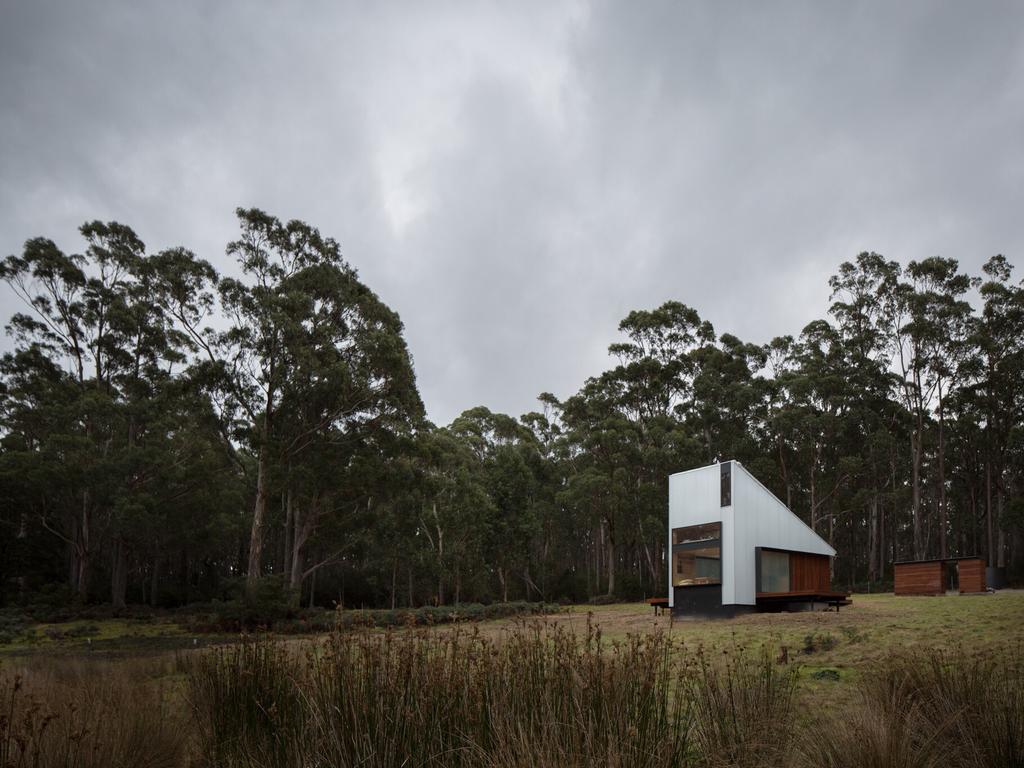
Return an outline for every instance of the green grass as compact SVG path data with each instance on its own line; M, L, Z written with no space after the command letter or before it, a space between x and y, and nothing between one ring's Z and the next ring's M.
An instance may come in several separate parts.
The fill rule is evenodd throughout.
M857 681L863 669L869 668L893 650L918 647L986 649L1024 640L1024 590L1006 590L990 595L919 597L898 597L891 594L854 595L853 604L837 612L749 615L726 620L675 620L665 616L655 617L651 608L644 603L627 603L602 606L577 606L548 618L552 622L583 633L589 615L607 641L624 640L629 634L647 634L663 629L688 647L745 648L779 655L785 646L791 663L799 663L802 689L831 695ZM199 635L191 633L171 619L145 620L105 619L29 625L28 634L0 647L0 659L13 656L56 655L68 656L156 654L237 640L233 634ZM485 633L503 633L518 623L518 619L497 619L475 623ZM837 670L840 681L814 679L814 673L824 669ZM808 635L817 639L814 653L804 653ZM307 637L293 642L308 642Z

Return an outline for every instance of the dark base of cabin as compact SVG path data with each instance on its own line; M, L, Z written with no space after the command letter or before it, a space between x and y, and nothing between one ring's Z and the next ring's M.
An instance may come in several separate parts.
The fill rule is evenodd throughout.
M759 612L797 612L829 609L851 604L847 593L810 591L782 593L758 593L755 605L722 604L721 585L695 585L674 588L672 615L676 618L730 618L740 615Z
M694 585L674 588L672 615L677 618L731 618L737 615L754 612L754 606L740 605L723 605L721 585Z

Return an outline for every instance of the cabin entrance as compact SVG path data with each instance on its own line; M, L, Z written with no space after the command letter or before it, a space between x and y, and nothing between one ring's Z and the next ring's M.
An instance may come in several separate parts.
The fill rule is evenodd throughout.
M959 568L959 563L955 560L944 563L944 572L945 592L959 593L960 589Z

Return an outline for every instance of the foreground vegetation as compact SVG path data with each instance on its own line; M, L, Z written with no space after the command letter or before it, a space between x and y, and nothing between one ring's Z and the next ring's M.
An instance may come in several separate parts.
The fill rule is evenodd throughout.
M395 766L777 766L781 768L958 765L966 768L1021 765L1024 746L1024 671L1021 653L1024 593L1005 592L990 596L935 598L858 597L844 612L749 616L729 621L672 621L636 604L564 611L545 619L508 619L447 627L352 628L313 638L250 636L211 649L118 658L87 650L71 636L31 655L0 657L0 766L43 766Z
M949 764L965 768L1019 765L1024 758L1024 670L1013 652L985 656L938 651L891 655L857 682L857 701L835 717L802 708L797 692L798 668L761 651L692 649L661 631L608 643L593 626L582 637L553 626L524 625L499 640L472 631L337 632L323 642L302 649L267 640L252 640L179 660L160 681L145 679L157 669L136 663L118 669L52 666L0 679L0 766L295 766L677 766L921 766Z

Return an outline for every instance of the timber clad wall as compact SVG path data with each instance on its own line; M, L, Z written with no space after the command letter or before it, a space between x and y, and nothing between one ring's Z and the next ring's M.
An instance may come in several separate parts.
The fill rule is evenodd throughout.
M943 594L943 561L931 561L930 562L908 563L896 563L894 570L895 581L894 592L898 595L905 594L934 595Z
M808 553L790 552L790 590L795 591L809 591L830 592L830 565L828 556Z
M961 593L986 592L985 569L985 561L979 558L974 559L959 560L959 587Z

